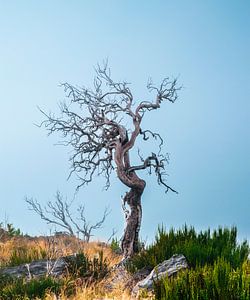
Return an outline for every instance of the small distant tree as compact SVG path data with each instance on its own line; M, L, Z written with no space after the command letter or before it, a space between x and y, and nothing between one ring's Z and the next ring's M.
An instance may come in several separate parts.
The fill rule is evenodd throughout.
M4 236L11 237L23 236L23 234L19 228L15 228L12 223L9 223L6 219L5 224L4 226L2 221L0 224L0 241Z
M82 205L78 206L77 211L77 216L73 216L73 215L70 209L71 203L63 199L63 196L58 191L55 196L55 202L49 201L43 208L38 201L32 198L26 198L25 200L29 207L29 209L33 211L39 215L41 219L47 222L47 224L52 224L60 227L71 236L80 236L85 242L89 242L90 239L93 235L93 231L101 228L107 217L110 212L109 208L105 208L102 219L94 224L92 224L86 219L85 214L85 207Z
M19 228L15 228L12 223L7 223L6 227L6 231L9 236L12 237L17 236L21 236L23 235L20 229Z
M48 114L41 110L45 117L41 125L48 129L48 134L59 133L63 138L62 144L72 147L72 154L70 158L71 166L70 176L74 172L80 180L77 189L93 181L95 175L103 175L106 180L106 190L110 185L111 172L115 171L120 181L130 189L123 198L123 206L126 218L126 227L121 244L124 258L128 258L138 251L138 239L142 216L141 197L145 188L146 182L138 176L138 172L146 169L155 173L158 183L168 191L177 192L166 181L165 167L169 157L161 152L163 141L161 136L147 128L151 124L142 124L143 116L150 111L160 109L162 102L174 103L177 98L177 92L181 88L177 86L177 80L164 79L159 86L155 86L150 80L147 86L149 92L155 92L155 101L135 101L128 82L117 82L112 80L110 71L106 63L103 67L97 66L93 89L82 87L76 87L68 83L63 84L68 101L60 105L61 115L57 117L53 114ZM159 152L151 154L145 158L139 153L140 164L131 164L130 152L134 149L136 140L140 137L144 141L157 140L159 144ZM129 211L125 206L129 205Z

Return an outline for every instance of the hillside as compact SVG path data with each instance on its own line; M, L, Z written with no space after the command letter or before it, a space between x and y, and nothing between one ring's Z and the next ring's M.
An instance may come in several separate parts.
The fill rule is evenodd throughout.
M209 230L197 233L192 227L185 226L179 230L159 228L154 243L145 248L141 248L140 252L124 264L120 264L122 257L117 251L118 245L115 240L109 245L102 242L95 242L85 243L76 238L65 235L31 237L11 234L1 229L0 252L0 300L23 299L58 299L62 300L81 299L131 299L131 292L137 282L143 279L156 270L156 275L153 280L152 287L137 291L137 299L223 299L250 299L250 263L247 259L249 252L249 246L246 241L240 244L237 243L237 228L219 228L213 232ZM173 262L173 259L178 258L175 253L184 254L183 258L188 266L180 267L180 260L175 264L170 265L171 270L161 277L162 266ZM55 268L59 269L61 262L67 262L63 265L62 272L54 272ZM36 266L33 274L31 268L35 261ZM45 265L45 272L40 270L41 264ZM171 273L175 275L172 279L168 279ZM10 269L12 276L6 276Z

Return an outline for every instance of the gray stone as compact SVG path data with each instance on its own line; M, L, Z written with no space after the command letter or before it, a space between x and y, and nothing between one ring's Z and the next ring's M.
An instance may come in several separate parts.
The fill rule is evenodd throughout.
M17 266L4 268L0 269L0 274L3 275L8 275L13 277L22 278L20 277L32 278L36 278L49 275L57 277L61 276L66 270L68 265L68 261L73 261L76 256L72 255L71 256L63 257L57 259L49 260L42 260L34 261L30 263L24 264Z
M186 259L183 255L179 255L175 254L169 259L156 266L146 278L136 284L132 291L132 296L137 298L138 294L139 296L140 290L144 290L151 291L153 288L153 282L159 279L163 278L167 276L170 277L176 274L177 274L178 271L183 270L188 268L187 260Z

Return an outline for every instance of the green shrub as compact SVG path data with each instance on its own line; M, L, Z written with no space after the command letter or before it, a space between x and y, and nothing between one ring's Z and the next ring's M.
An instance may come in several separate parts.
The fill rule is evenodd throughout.
M209 229L203 232L197 233L193 227L188 228L186 225L181 229L178 230L170 229L168 233L163 227L159 227L156 235L155 242L145 250L134 256L134 258L129 262L127 266L130 271L134 272L146 266L152 268L163 261L170 258L174 254L183 254L187 259L190 267L203 266L207 264L212 265L220 256L230 263L231 266L235 268L241 265L246 258L249 252L249 247L246 241L239 245L237 243L237 230L235 226L230 229L226 228L219 228L211 233Z
M5 276L0 276L0 300L25 299L32 299L39 298L43 299L45 297L46 293L51 292L55 294L59 294L61 287L64 283L62 279L60 280L50 277L34 279L28 281L24 279L19 278L13 278Z
M238 300L236 299L246 300L250 300L250 266L249 262L243 264L243 266L239 267L234 270L230 264L220 257L215 262L213 266L209 266L199 267L179 273L176 278L166 278L155 283L154 285L155 299L168 300L173 300L186 299L193 300L197 299L204 300Z
M114 253L120 254L121 253L121 249L119 244L119 240L117 238L113 238L110 245L111 249Z
M91 280L95 280L103 278L107 273L108 269L108 267L106 259L104 259L103 255L103 251L100 251L97 256L92 259L90 259L82 252L76 255L75 257L71 258L67 258L68 269L68 273L71 277L75 278L79 277L83 279L87 278L91 278Z
M19 236L23 236L23 235L20 229L19 228L15 228L12 223L7 223L6 227L6 231L7 233L10 237Z

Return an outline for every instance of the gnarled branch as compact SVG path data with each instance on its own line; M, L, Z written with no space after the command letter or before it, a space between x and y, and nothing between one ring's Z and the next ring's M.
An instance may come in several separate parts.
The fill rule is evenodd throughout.
M158 184L166 187L166 193L169 189L170 190L173 192L178 193L178 192L169 186L166 182L164 178L165 173L164 172L164 163L166 160L166 158L159 160L156 154L154 153L152 153L152 155L143 160L143 164L137 166L133 166L128 169L128 173L141 170L144 170L148 168L153 168L157 177Z
M172 81L168 78L164 79L159 87L154 86L151 80L147 86L149 92L156 91L156 101L143 101L133 108L136 103L134 99L130 88L130 84L126 81L116 82L112 79L107 63L104 63L103 67L97 65L93 89L89 89L84 87L76 87L67 83L62 84L69 101L60 104L59 108L62 116L56 117L41 110L46 119L41 123L48 131L48 135L57 132L61 134L63 139L61 144L71 146L73 151L70 159L71 167L69 178L74 172L80 181L77 189L91 182L95 175L103 175L106 180L105 189L109 188L110 184L110 176L113 170L120 170L117 175L122 174L120 178L125 184L130 182L131 178L125 178L124 175L130 173L121 171L130 167L128 152L134 147L137 138L140 134L145 142L150 136L159 141L159 151L158 155L161 155L161 148L163 144L163 139L158 133L154 133L149 129L141 130L141 122L145 111L149 111L153 109L158 109L163 101L167 101L174 102L177 98L177 91L181 88L177 86L176 78Z

